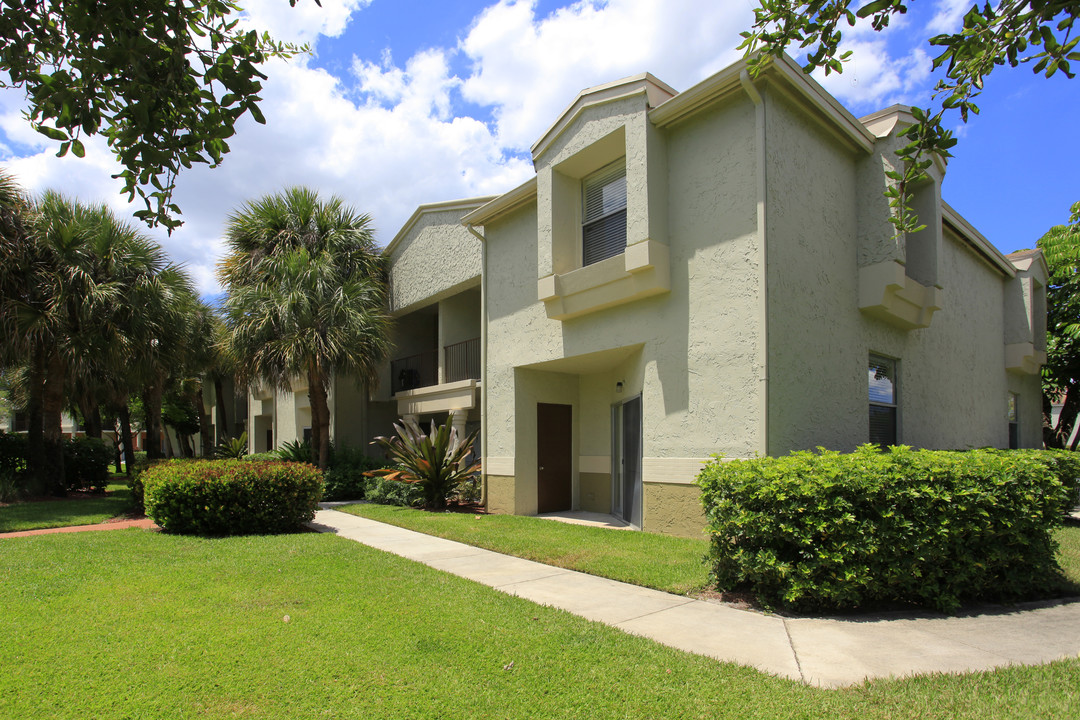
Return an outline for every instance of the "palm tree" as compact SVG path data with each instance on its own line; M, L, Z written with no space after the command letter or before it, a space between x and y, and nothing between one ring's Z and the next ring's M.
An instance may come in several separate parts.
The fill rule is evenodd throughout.
M218 271L227 293L224 305L227 353L234 363L240 383L262 382L286 390L298 376L306 378L312 415L312 460L325 469L329 451L329 412L327 400L330 381L340 372L350 374L360 383L375 384L378 365L388 350L389 319L385 309L385 264L374 243L369 216L359 214L335 196L324 202L314 190L297 187L247 203L229 218L225 235L229 250Z
M62 493L64 472L61 448L61 413L70 399L84 408L84 413L96 415L103 391L126 404L127 389L142 364L133 362L176 324L176 316L159 311L168 298L162 291L180 271L169 265L162 249L128 224L119 221L105 206L89 206L48 190L38 200L27 203L22 214L24 231L17 239L5 239L0 284L0 322L5 326L4 345L10 359L13 350L26 367L28 408L30 417L31 461L44 489ZM35 456L35 435L40 433L44 453Z

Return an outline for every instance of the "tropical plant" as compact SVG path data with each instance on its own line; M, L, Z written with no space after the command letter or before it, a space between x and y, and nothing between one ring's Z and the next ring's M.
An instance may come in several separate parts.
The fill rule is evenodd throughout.
M389 319L385 307L385 264L372 239L370 216L359 214L336 197L323 201L314 190L297 187L247 203L229 218L226 230L228 253L218 268L224 288L225 351L241 384L264 383L290 392L296 379L306 379L312 415L312 461L326 469L330 452L328 392L335 376L349 376L359 383L375 384L380 361L388 350Z
M309 441L285 441L281 447L273 451L277 458L283 461L310 463L312 458L311 445Z
M418 485L423 491L425 506L430 509L444 509L448 499L457 492L459 485L471 479L480 469L480 462L470 463L468 459L479 431L473 432L463 439L459 439L457 430L452 425L453 415L443 425L438 426L432 420L429 433L425 433L417 426L404 421L393 425L398 434L392 438L378 437L373 441L383 448L391 459L397 463L397 467L371 471L369 476L380 476L386 479Z
M21 222L14 226L18 232L5 233L0 274L0 322L5 327L3 355L8 364L23 365L30 430L30 464L41 489L61 493L65 481L61 448L61 413L67 406L76 405L95 433L100 434L99 404L125 405L132 388L145 387L161 374L159 358L186 315L180 297L194 298L189 280L179 268L169 264L162 249L128 224L120 221L105 205L91 206L47 190L39 199L24 202L19 210ZM153 410L155 395L150 392L148 406Z
M1054 226L1038 240L1037 247L1043 251L1050 271L1047 288L1047 362L1043 368L1043 417L1044 441L1047 447L1062 448L1067 446L1077 418L1080 414L1080 201L1072 206L1069 224ZM1052 415L1052 402L1057 399L1063 403L1055 424ZM1070 448L1077 449L1075 441Z
M247 453L248 438L246 431L238 438L227 438L217 446L214 452L215 457L226 459L239 459L244 457Z

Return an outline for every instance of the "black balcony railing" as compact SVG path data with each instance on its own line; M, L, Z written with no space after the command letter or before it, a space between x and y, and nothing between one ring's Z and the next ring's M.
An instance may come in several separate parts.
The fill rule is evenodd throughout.
M437 351L433 350L396 360L391 362L391 380L394 393L430 386L437 385Z
M454 382L463 380L480 378L480 338L474 338L444 347L445 366L444 370L445 382Z

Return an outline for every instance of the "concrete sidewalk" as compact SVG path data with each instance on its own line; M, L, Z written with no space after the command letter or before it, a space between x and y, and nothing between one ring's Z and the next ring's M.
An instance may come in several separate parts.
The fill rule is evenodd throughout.
M950 617L929 614L895 613L846 619L787 618L736 609L719 603L678 596L497 553L331 510L320 510L310 527L323 532L331 532L532 601L561 609L685 651L753 667L766 672L825 687L842 687L870 678L908 675L938 671L955 672L982 670L1012 664L1037 664L1080 654L1080 602L1027 604L1021 609L992 610L978 615Z

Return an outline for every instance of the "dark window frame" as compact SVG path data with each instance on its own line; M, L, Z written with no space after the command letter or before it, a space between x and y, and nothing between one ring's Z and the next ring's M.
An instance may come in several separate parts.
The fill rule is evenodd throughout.
M900 433L899 410L899 361L891 357L870 353L868 364L868 372L880 368L888 371L891 384L891 403L873 397L868 376L868 441L881 447L899 444ZM888 437L881 436L875 437L875 429L881 430L880 426L876 429L874 421L875 415L879 417L889 417L891 421L891 432Z

